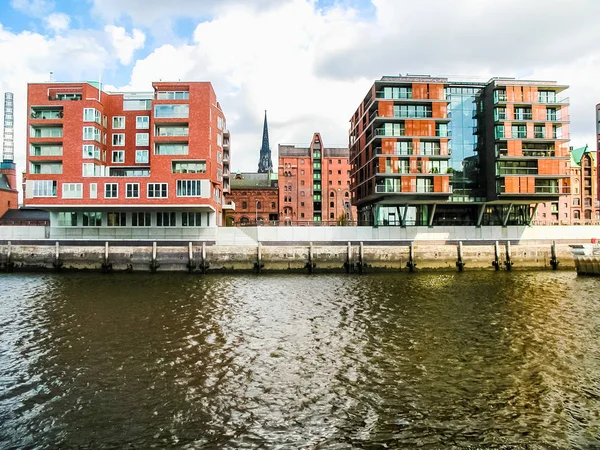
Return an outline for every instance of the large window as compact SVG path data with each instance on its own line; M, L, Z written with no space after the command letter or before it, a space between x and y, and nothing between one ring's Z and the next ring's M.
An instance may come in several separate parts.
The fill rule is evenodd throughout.
M199 212L183 212L182 215L182 226L187 226L192 227L197 226L201 226L201 213Z
M57 197L57 181L49 180L33 180L33 197Z
M30 164L30 173L35 174L62 174L63 168L62 163L58 162L42 162L38 163L34 162Z
M102 226L102 213L100 212L83 212L82 214L83 222L83 226L97 227Z
M149 133L136 133L136 146L148 146L149 144Z
M93 164L95 163L83 163L82 167L82 171L83 177L99 177L104 176L104 166Z
M148 129L149 127L149 116L137 116L136 119L136 129Z
M189 136L189 126L157 126L155 134L157 136Z
M168 198L168 183L147 183L147 198Z
M126 198L139 198L139 183L127 183L126 186Z
M160 226L171 227L176 226L176 213L174 212L157 212L156 215L156 226Z
M77 220L77 213L73 212L58 212L57 215L58 222L58 226L76 226L78 225Z
M174 161L172 164L172 173L206 173L206 161L179 162Z
M107 226L126 226L126 213L124 212L108 212L107 215Z
M104 197L107 198L118 198L118 184L116 183L105 183L104 187L105 189L105 193Z
M116 133L112 135L112 145L115 146L124 146L125 144L125 134L123 133Z
M32 145L30 148L30 156L62 156L63 152L63 148L62 145Z
M112 118L112 128L115 129L125 129L125 117L123 116L117 116Z
M62 183L62 198L74 198L78 199L83 198L83 183Z
M412 87L384 87L383 94L383 98L388 99L408 99L412 98Z
M155 144L155 155L187 155L189 151L188 144Z
M86 144L87 145L83 145L83 158L86 159L92 158L95 159L100 159L100 149L98 146Z
M151 214L148 212L133 212L132 215L132 226L148 227L151 226Z
M160 105L155 105L154 114L156 118L189 118L189 105L185 104L162 104Z
M177 187L176 194L178 197L187 196L192 196L196 197L201 195L201 180L177 180Z
M136 157L135 162L138 163L148 163L149 161L149 151L147 150L136 150Z
M101 124L101 112L93 108L84 108L84 112L83 119L84 122L95 122L99 124Z
M101 140L101 134L99 129L95 127L83 127L83 139L86 140L94 140L98 142L102 141Z

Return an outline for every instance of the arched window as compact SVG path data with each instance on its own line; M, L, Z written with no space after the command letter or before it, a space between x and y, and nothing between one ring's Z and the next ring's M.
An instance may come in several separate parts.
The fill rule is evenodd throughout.
M248 202L244 201L242 203L242 209L247 209L247 203Z
M249 223L249 219L247 217L243 216L240 220L240 224L243 225L245 225Z
M329 193L331 194L329 195L332 199L335 195L333 191Z
M271 204L271 209L276 209L276 204L277 203L273 202Z
M344 197L347 198L349 197L349 193L347 192L345 192Z
M573 205L576 206L580 206L580 198L578 197L574 197L573 200Z
M580 218L580 212L579 210L575 210L573 213L573 217L575 220L579 220Z
M592 202L591 198L588 197L584 199L584 204L586 207L590 207L592 206Z
M334 202L330 202L330 208L334 208Z
M262 203L259 201L257 201L256 205L257 209L262 209Z
M584 211L584 216L586 220L591 220L591 212L592 214L591 210L588 210Z
M332 213L334 212L330 213L330 219L334 219L335 217L334 218L334 213Z

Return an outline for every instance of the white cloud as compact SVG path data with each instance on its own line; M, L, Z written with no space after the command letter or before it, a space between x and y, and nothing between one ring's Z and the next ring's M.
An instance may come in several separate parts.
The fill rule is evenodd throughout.
M128 35L125 28L112 25L107 25L104 29L108 36L120 62L124 65L128 65L130 63L135 51L144 47L145 39L145 34L141 31L137 29L133 29L131 35Z
M11 5L14 9L28 15L35 17L42 17L47 14L54 9L54 1L50 0L12 0Z
M62 13L53 13L48 16L44 18L46 28L53 32L57 34L61 33L65 31L69 28L70 21L70 17L66 14Z

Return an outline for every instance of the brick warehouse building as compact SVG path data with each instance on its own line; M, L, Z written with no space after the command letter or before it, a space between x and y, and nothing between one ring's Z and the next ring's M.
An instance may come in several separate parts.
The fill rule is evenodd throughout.
M227 211L226 222L227 225L252 225L257 224L262 225L277 224L279 217L279 198L277 174L272 172L256 173L244 173L238 172L231 178L231 189L227 198L235 203L235 210Z
M279 189L280 223L295 224L327 222L338 223L343 217L343 222L352 222L355 215L350 204L350 168L347 148L328 148L324 146L323 141L319 133L315 133L309 147L304 147L292 145L279 145Z
M537 204L554 201L570 193L569 164L568 99L557 98L567 87L553 82L495 78L486 83L464 82L426 76L386 76L373 84L351 119L350 140L350 158L352 166L352 203L359 209L359 224L414 225L502 225L531 223Z
M122 230L118 236L150 236L154 228L184 228L222 225L223 193L229 188L229 137L224 116L211 84L207 82L155 82L150 93L106 93L93 83L45 83L28 85L28 130L25 204L50 211L51 227L72 235L90 236L101 235L109 228Z
M4 161L0 163L0 218L10 209L14 209L18 207L18 192L16 188L17 180L16 175L16 171L14 163L10 161Z

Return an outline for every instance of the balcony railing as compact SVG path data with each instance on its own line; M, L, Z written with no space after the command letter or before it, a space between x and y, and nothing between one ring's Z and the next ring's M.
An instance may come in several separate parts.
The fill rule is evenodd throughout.
M514 115L514 119L515 121L524 120L532 120L532 113L519 113L515 112Z
M539 170L535 167L500 167L498 170L498 175L537 175Z
M63 117L63 111L54 111L42 110L40 111L35 111L31 113L31 118L34 119L46 119L53 120L62 119Z

